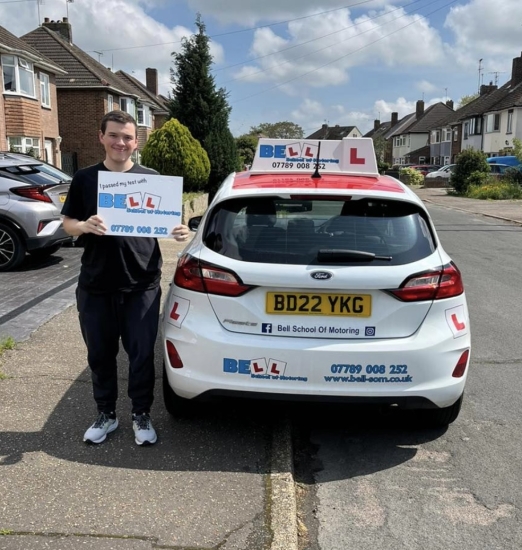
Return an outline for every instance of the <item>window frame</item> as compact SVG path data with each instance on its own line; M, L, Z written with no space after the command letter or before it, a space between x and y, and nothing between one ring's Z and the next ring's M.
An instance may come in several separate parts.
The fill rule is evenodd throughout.
M30 150L34 150L37 155L37 159L41 158L40 138L36 138L24 136L7 136L7 146L9 151L13 150L13 152L26 154L30 154ZM16 144L13 144L13 140L20 141Z
M8 55L4 54L0 56L0 60L2 68L4 87L3 94L10 95L17 95L37 99L36 92L35 79L34 64L16 55ZM15 90L5 90L6 84L4 67L12 67L14 70L14 80ZM29 76L32 86L32 93L21 90L21 83L20 72L21 70L26 72ZM8 58L12 58L14 62L10 63L5 60Z
M39 72L40 90L40 97L41 105L46 108L51 108L51 92L50 77L47 73ZM47 101L44 100L46 97Z
M513 124L514 110L512 109L510 110L508 110L507 117L507 126L506 133L509 134L513 133L513 127L512 129Z

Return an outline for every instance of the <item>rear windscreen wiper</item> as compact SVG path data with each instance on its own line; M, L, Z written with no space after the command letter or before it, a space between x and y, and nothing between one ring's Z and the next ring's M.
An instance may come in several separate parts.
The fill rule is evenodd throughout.
M319 249L317 256L317 261L327 263L341 262L358 261L367 262L376 260L389 261L393 260L391 256L380 256L370 252L354 250L336 249Z

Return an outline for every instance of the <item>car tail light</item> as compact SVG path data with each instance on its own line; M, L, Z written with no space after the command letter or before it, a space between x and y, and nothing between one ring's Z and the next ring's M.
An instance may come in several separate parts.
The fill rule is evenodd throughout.
M10 191L16 195L26 198L40 201L45 202L52 203L51 198L45 193L46 189L53 186L38 186L24 186L11 188Z
M169 339L166 342L167 353L169 361L171 367L176 369L181 368L184 366L180 357L173 343Z
M248 285L244 285L238 276L233 272L199 260L188 254L180 258L174 277L174 282L178 287L193 291L226 296L240 296L252 289L253 287Z
M401 284L400 288L389 292L402 301L409 302L415 301L436 300L457 296L463 293L464 289L461 274L455 264L451 263L438 270L417 274L409 278Z
M463 376L465 372L467 366L469 355L469 349L463 352L452 374L452 377L459 378Z

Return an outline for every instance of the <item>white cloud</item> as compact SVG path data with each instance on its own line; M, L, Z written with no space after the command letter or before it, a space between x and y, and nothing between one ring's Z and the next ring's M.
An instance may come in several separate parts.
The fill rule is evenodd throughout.
M317 0L300 0L299 4L277 0L267 0L251 2L243 0L189 0L187 4L196 12L202 13L205 17L212 16L222 23L227 24L237 24L245 26L252 26L261 22L278 22L307 16L311 14L330 12L334 13L348 3L344 0L322 0L318 6ZM365 9L373 9L395 3L403 3L403 0L367 0L361 7Z
M445 27L453 31L455 42L447 47L448 52L460 65L478 67L478 60L482 57L485 71L497 71L510 70L512 58L520 54L521 46L522 4L521 0L502 0L496 3L489 0L470 0L467 4L459 5L452 7L445 21Z
M182 38L190 36L194 30L182 26L168 27L151 17L144 11L144 7L150 7L155 3L151 0L111 0L107 3L96 0L84 0L68 4L69 14L74 44L114 71L123 70L132 74L144 83L145 68L150 67L158 69L160 92L165 94L173 88L170 83L171 53L180 50ZM20 36L38 27L38 16L36 3L30 6L21 4L17 11L4 7L0 4L0 18L2 25L15 35ZM66 14L65 0L47 0L40 7L41 20L47 17L52 20L61 20ZM211 44L211 52L216 62L222 62L224 55L223 48L213 40Z
M291 88L336 86L348 82L351 69L382 64L392 67L424 67L442 62L443 47L436 30L430 27L428 21L422 17L408 15L401 9L388 9L352 19L347 9L315 19L294 21L288 24L288 31L282 36L267 28L259 29L255 32L251 50L253 64L247 65L237 72L235 78L245 82L262 83L291 84Z
M437 89L437 86L426 80L421 80L423 81L417 81L415 85L416 89L422 92L428 93L433 92Z

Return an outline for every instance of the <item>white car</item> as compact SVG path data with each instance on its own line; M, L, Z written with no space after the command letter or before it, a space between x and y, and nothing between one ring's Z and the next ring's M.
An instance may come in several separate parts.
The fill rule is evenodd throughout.
M163 308L162 327L164 350L164 399L167 410L174 415L193 408L198 400L221 396L273 397L372 403L420 409L419 415L430 425L446 425L458 418L470 359L470 322L461 273L441 245L429 215L421 200L406 186L392 177L379 175L371 138L353 138L340 141L260 140L251 171L231 174L223 183L204 216L188 223L198 231L181 255Z
M450 177L454 171L456 166L456 164L450 164L444 166L437 170L433 172L426 174L425 178L450 178Z

